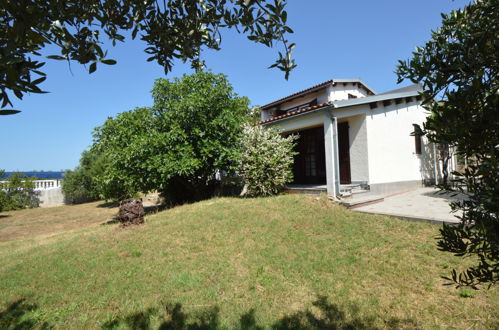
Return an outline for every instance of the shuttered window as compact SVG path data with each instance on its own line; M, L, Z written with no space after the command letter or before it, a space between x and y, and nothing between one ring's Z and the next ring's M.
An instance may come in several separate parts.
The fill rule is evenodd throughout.
M416 135L414 136L415 142L415 153L419 155L422 154L422 140L420 135Z

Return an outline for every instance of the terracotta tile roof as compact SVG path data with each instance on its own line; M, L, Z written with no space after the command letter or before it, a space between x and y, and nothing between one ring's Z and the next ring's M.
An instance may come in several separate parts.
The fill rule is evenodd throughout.
M325 107L332 104L332 102L327 102L320 104L316 105L306 108L287 113L282 115L270 118L266 120L260 121L255 124L259 125L264 124L270 122L281 119L293 116L302 113L307 112L321 108Z

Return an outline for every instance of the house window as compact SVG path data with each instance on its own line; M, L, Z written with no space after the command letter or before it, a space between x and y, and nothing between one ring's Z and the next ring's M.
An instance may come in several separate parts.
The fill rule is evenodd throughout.
M352 94L348 93L348 99L355 99L358 97Z
M417 134L415 136L414 134L415 144L415 152L417 155L421 155L422 153L422 139L421 135Z

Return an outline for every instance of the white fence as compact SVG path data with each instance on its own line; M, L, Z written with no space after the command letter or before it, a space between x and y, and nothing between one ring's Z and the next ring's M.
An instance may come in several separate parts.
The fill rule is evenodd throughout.
M56 188L60 188L62 185L62 179L54 179L50 180L34 180L33 182L35 186L35 190L43 190ZM4 184L8 183L8 181L0 181L0 188Z
M52 179L50 180L34 180L35 191L37 191L38 198L40 202L40 207L46 207L62 205L64 204L64 197L62 193L62 179ZM3 184L8 183L8 181L0 181L0 190Z
M47 189L58 188L62 186L62 180L58 179L53 179L55 180L35 180L34 182L36 191L37 190L43 190Z

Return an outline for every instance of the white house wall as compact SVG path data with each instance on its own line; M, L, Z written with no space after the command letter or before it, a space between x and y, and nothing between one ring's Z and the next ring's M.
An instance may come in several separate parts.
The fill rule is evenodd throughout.
M360 115L344 118L338 122L348 121L349 129L349 145L351 177L352 183L365 183L369 182L369 171L368 148L366 118L365 113Z
M345 100L349 99L349 94L353 95L359 98L368 96L367 91L363 89L353 85L352 83L347 83L345 86L343 83L339 83L334 86L330 87L329 96L329 101L334 101Z
M425 121L426 115L423 109L415 102L410 103L392 104L385 107L379 102L377 108L371 110L367 105L367 112L366 121L368 140L369 174L370 184L389 183L393 182L414 181L422 181L422 159L425 155L417 155L415 152L415 137L410 135L414 130L413 124L417 124L421 125Z

